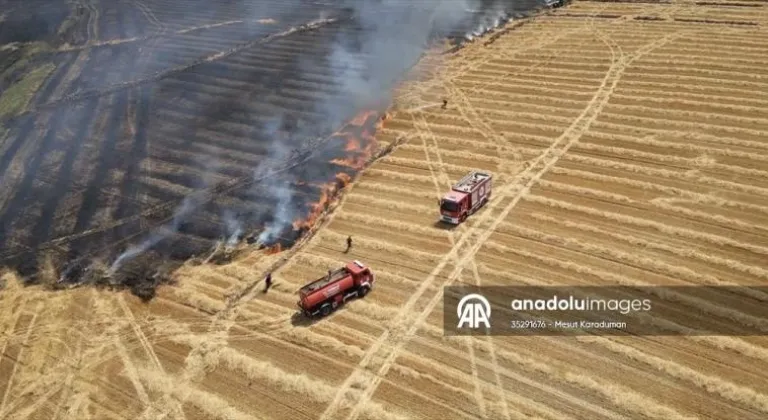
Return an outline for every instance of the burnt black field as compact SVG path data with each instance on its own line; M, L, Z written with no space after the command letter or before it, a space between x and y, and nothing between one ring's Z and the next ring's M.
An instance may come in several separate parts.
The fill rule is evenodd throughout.
M5 19L0 25L0 45L15 42L45 42L54 49L31 58L29 66L51 61L56 67L32 99L29 112L1 122L10 132L0 147L0 265L16 270L30 282L38 281L41 270L52 265L64 281L81 281L93 260L109 266L125 251L142 250L118 268L132 273L115 276L131 287L138 277L151 278L160 261L179 261L208 253L219 239L242 241L259 236L270 224L281 225L265 242L288 247L303 233L292 229L290 221L306 217L325 183L333 183L338 172L353 176L355 169L328 162L346 157L344 136L330 136L362 111L387 108L387 95L356 94L341 86L352 66L367 62L365 46L376 34L345 1L222 1L146 0L141 8L126 2L101 2L98 11L62 1L0 0ZM449 37L459 41L489 15L481 8L463 12L459 23L431 31L430 38ZM355 70L365 83L376 77L399 78L413 63L401 63L399 71L364 68ZM536 2L500 2L508 15L522 15L535 9ZM379 11L397 15L404 8L428 8L429 2L397 2ZM333 51L340 43L355 54L356 62L340 62ZM322 18L331 20L281 36L273 35ZM18 54L4 53L3 68L18 58ZM114 46L103 41L137 38ZM222 58L205 60L225 51L232 53ZM54 51L67 44L72 51ZM364 123L372 128L375 116ZM3 88L13 80L2 80Z

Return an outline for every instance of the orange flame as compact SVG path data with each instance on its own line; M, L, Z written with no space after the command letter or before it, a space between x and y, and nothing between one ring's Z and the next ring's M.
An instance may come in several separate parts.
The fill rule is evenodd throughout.
M384 125L384 121L385 121L392 118L392 116L391 114L387 112L376 122L376 128L377 130L382 129Z
M304 220L297 220L293 222L293 226L294 230L298 230L302 228L310 228L325 209L329 201L329 194L332 184L327 184L322 187L320 199L311 205L311 210L309 216Z
M360 150L361 146L359 141L355 138L351 136L350 136L348 140L348 142L345 148L345 151L350 152Z
M346 157L330 160L334 164L359 170L363 168L368 162L376 149L377 144L374 136L371 131L383 127L383 120L389 117L388 114L381 118L377 118L375 125L366 126L371 117L375 116L379 113L374 110L368 110L360 113L356 116L342 129L333 135L347 139L344 149ZM335 181L322 185L320 197L317 202L312 203L310 211L305 219L298 219L293 222L293 230L308 229L314 225L336 195L351 182L351 176L343 172L336 174Z
M269 248L265 253L269 255L276 254L282 251L282 247L280 243L277 243L277 244Z
M347 174L342 172L343 173L338 173L336 176L337 182L338 182L344 187L348 185L351 181L351 177Z
M352 119L349 123L349 124L359 126L363 126L368 119L369 118L377 113L377 111L373 110L366 110L368 111L363 111L361 112Z

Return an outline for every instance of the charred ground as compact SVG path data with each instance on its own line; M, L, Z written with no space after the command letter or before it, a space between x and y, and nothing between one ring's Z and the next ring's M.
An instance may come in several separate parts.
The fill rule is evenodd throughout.
M351 65L334 61L331 47L342 38L354 49L355 40L366 37L366 28L342 2L220 2L180 1L117 2L94 7L89 1L75 4L63 14L60 2L40 2L34 14L23 10L19 1L0 1L0 8L6 11L1 43L44 41L50 48L25 58L23 48L8 49L4 62L27 60L2 81L9 86L19 74L43 61L57 66L31 100L27 112L2 120L9 132L0 146L0 264L17 270L30 281L40 280L42 272L54 273L58 280L130 285L139 295L150 296L158 280L158 261L179 261L209 253L219 240L254 238L276 218L291 216L287 225L269 238L269 246L290 247L307 226L290 222L312 217L321 198L342 186L370 153L371 133L380 114L369 112L340 134L342 124L364 111L385 109L386 103L346 99L338 90L339 75ZM488 16L480 10L466 13L461 25L435 31L434 37L454 36L456 40ZM100 274L121 254L145 243L142 253L107 279ZM293 27L328 18L311 28L277 36ZM531 2L517 9L533 9ZM332 119L326 108L333 105Z

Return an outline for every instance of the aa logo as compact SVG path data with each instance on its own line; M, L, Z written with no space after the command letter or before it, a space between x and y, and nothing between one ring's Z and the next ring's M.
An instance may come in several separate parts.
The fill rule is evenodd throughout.
M458 328L462 328L463 325L468 324L468 328L478 328L480 323L484 324L486 328L490 328L489 320L491 312L490 304L486 298L478 294L470 294L463 297L458 303L457 314L459 318Z

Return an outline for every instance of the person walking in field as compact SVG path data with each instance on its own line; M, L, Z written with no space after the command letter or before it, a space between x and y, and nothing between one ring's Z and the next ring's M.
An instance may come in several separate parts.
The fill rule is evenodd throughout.
M444 109L448 108L447 107L448 100L447 99L443 99L443 103L441 108Z
M271 286L272 284L272 276L271 272L269 273L268 273L265 279L265 286L264 293L266 293Z
M348 236L346 240L347 247L345 251L345 253L348 253L350 250L352 246L352 240L351 236Z

